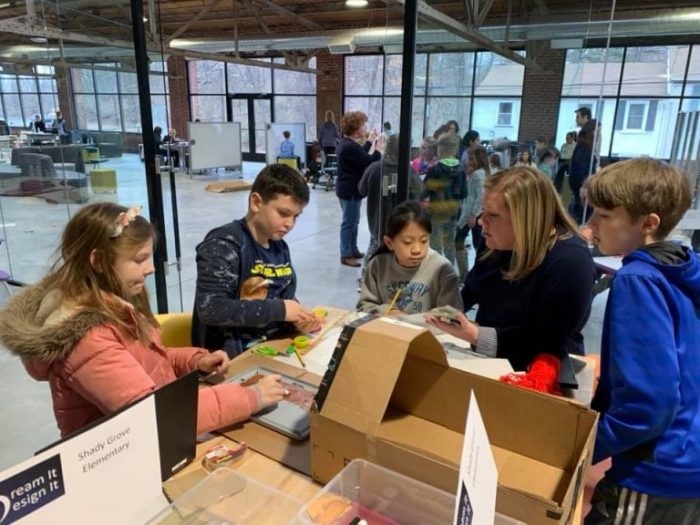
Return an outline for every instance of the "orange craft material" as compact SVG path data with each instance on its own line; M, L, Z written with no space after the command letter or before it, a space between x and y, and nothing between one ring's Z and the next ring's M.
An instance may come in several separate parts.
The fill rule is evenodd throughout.
M501 377L500 381L506 383L550 394L561 395L558 379L561 364L559 359L554 355L541 353L537 355L529 367L527 373L510 373Z

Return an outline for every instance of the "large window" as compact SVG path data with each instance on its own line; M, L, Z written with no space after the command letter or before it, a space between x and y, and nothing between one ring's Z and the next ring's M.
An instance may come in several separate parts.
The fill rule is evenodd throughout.
M654 46L601 49L569 50L567 54L557 130L557 143L563 143L566 132L575 129L574 112L580 106L588 106L602 126L601 155L620 157L647 155L669 159L678 112L681 108L685 111L698 107L697 100L700 75L700 46Z
M75 106L77 128L87 130L126 132L141 132L141 124L137 77L135 72L120 71L117 63L101 63L89 69L77 68L71 69L71 77ZM151 94L151 108L154 124L168 128L168 85L166 64L162 62L152 62L150 66L151 72L149 79Z
M437 128L449 120L456 120L460 126L460 135L472 128L478 130L484 139L506 137L513 140L517 138L524 71L523 66L489 52L451 52L447 53L423 53L416 56L414 75L414 94L412 124L412 146L418 146L423 136L432 135ZM402 57L398 55L366 55L345 57L344 76L345 80L344 111L361 110L368 114L370 127L381 129L382 122L389 121L394 129L398 128L400 117L400 102Z
M219 122L227 120L227 95L254 94L273 95L274 121L282 123L306 123L307 140L316 140L316 75L311 73L221 62L193 60L188 62L189 91L191 118L207 122ZM307 66L313 70L316 66L316 59L312 58ZM274 58L274 64L285 64L284 58ZM261 62L269 64L272 59L260 59ZM247 129L247 122L242 122L243 128ZM234 121L236 111L234 106Z
M0 117L4 118L10 126L21 127L28 127L36 115L41 115L45 122L50 124L55 117L55 112L58 108L56 80L54 74L54 68L50 66L39 65L33 66L31 73L15 71L4 64L0 77Z

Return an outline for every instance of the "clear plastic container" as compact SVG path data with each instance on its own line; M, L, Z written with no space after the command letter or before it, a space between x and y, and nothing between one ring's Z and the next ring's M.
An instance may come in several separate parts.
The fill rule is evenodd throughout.
M315 498L303 507L293 522L296 525L349 525L354 518L364 519L372 525L453 525L455 496L431 486L361 459L354 459L323 488ZM525 525L519 521L497 514L494 523L498 525Z
M213 472L148 522L149 525L277 525L289 523L302 507L303 502L227 468L219 468Z

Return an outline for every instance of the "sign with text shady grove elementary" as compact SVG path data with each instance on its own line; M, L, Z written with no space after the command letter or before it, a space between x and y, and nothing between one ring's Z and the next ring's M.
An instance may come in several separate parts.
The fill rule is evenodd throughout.
M161 492L160 464L154 396L150 396L86 431L68 439L24 462L0 473L0 524L93 523L109 524L142 522L167 504Z

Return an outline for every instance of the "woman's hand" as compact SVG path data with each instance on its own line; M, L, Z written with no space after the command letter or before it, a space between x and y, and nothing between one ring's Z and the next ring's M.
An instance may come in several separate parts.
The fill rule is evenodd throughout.
M470 321L463 313L458 313L454 321L448 321L430 314L425 314L424 318L427 323L449 334L464 340L470 343L470 345L475 345L478 337L478 325Z
M223 373L227 371L229 366L230 361L228 355L222 350L217 350L206 355L199 359L195 367L200 371L208 374L216 372L219 373Z
M264 376L253 386L258 389L260 394L260 404L258 410L268 407L282 400L284 395L289 393L283 388L281 381L281 375L274 374Z

